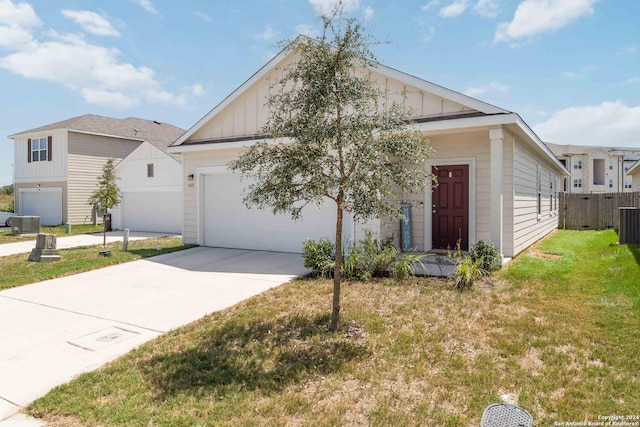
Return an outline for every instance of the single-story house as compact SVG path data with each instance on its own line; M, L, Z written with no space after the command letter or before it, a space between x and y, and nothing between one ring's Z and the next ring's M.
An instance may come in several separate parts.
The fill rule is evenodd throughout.
M639 160L631 166L627 172L627 176L628 175L632 177L632 191L636 192L640 192L640 160Z
M95 209L86 203L98 182L97 177L103 174L103 166L110 157L118 162L130 155L145 141L158 146L167 146L182 134L184 130L170 124L132 117L121 119L87 114L14 134L8 137L14 139L14 173L15 211L17 215L31 215L40 216L42 225L75 224L91 223L96 213ZM181 173L176 178L181 182ZM118 182L126 187L128 183ZM140 167L146 170L146 164Z
M413 248L420 251L455 247L459 240L464 251L479 240L491 240L506 258L511 258L558 227L558 194L567 171L529 126L517 114L383 65L369 69L370 74L386 92L387 101L404 103L415 111L414 126L426 136L435 150L435 156L426 162L425 167L437 174L439 185L418 194L397 194L397 200L411 199L411 231ZM276 56L200 120L169 147L169 152L182 155L185 177L183 238L185 242L209 246L295 252L300 252L304 239L333 238L335 227L335 205L329 200L319 208L308 206L297 223L285 215L274 216L270 210L247 209L242 201L245 182L226 165L259 138L270 113L265 103L271 85L296 55L285 50ZM392 232L397 244L400 234L400 221L380 218L361 224L345 218L345 238L358 241L367 227L383 238Z
M183 180L182 163L180 157L166 152L166 145L145 141L116 165L115 172L119 179L117 184L121 192L121 202L111 210L112 214L112 228L119 230L126 229L138 231L175 233L181 234L183 219Z

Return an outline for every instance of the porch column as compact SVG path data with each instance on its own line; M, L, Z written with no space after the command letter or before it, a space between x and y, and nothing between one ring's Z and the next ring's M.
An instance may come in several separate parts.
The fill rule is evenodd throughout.
M503 152L504 134L502 129L492 129L489 131L490 145L490 221L491 225L490 232L490 238L494 245L497 247L501 254L503 253L503 196L502 192L503 182Z

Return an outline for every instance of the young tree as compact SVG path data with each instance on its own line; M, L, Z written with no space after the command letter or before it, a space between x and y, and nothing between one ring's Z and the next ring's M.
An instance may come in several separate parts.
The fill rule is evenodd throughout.
M117 185L116 182L118 178L115 174L114 170L115 166L115 161L113 158L109 158L103 168L103 174L97 177L98 181L98 186L91 195L87 203L91 205L99 205L103 212L103 245L106 245L106 233L107 229L106 222L106 215L108 210L116 206L120 203L120 190Z
M345 18L339 7L331 16L321 16L325 28L319 41L300 36L285 47L295 54L295 61L283 71L281 78L274 85L266 103L270 108L270 117L263 131L274 141L256 143L229 165L232 170L238 170L253 179L247 188L244 200L247 206L270 207L274 213L290 213L293 219L300 219L303 207L310 204L321 205L327 198L335 203L337 214L335 233L335 257L333 303L330 330L337 331L340 311L340 292L343 250L342 238L344 212L351 212L357 221L386 216L400 217L399 205L389 202L397 190L422 190L431 176L426 170L425 161L432 153L428 140L409 126L410 111L400 105L384 105L384 90L370 78L368 69L376 67L376 60L370 49L371 39L357 21Z

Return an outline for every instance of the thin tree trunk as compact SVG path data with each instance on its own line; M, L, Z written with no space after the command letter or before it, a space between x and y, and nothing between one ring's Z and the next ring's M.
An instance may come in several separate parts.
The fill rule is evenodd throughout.
M335 249L336 247L334 272L333 301L332 314L330 328L331 331L337 331L339 322L340 310L341 275L342 267L342 251L343 253L342 242L343 214L342 199L342 193L338 198L337 215L336 232Z
M106 216L107 215L103 214L103 247L106 246Z

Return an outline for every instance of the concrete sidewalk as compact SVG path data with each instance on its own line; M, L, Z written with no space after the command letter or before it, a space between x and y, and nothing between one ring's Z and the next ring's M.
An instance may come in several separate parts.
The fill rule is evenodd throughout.
M75 247L99 245L103 244L103 233L96 234L82 234L58 237L57 240L57 249L66 249ZM30 253L35 247L35 240L30 240L26 241L13 243L0 244L0 257L16 254L25 253ZM129 240L131 241L170 236L174 234L166 233L136 232L130 232ZM123 241L123 231L113 231L107 233L107 243Z
M209 313L226 308L307 272L299 254L208 248L200 247L11 289L0 292L0 350L0 426L38 426L36 421L16 412L57 385L64 383L81 373L93 370L165 332L196 320Z

